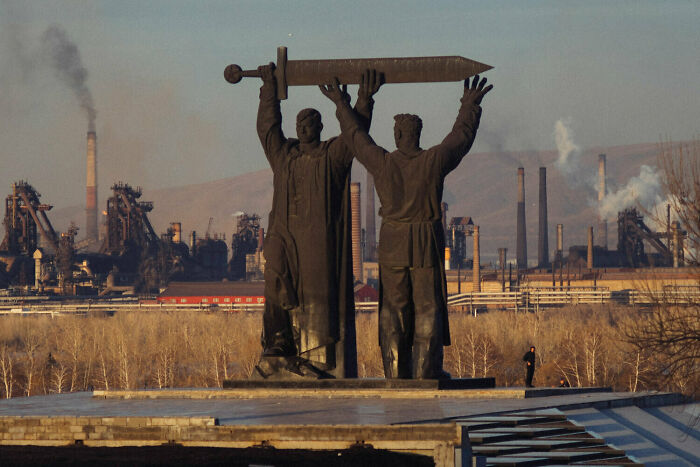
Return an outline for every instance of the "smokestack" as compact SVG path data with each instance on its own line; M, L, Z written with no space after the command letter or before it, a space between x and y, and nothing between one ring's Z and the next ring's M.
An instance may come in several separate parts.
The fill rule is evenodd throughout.
M498 248L499 258L499 268L501 271L501 288L503 293L505 290L505 268L506 264L507 248Z
M376 261L376 231L375 196L375 192L373 176L367 171L366 184L366 201L365 224L365 252L364 259L367 261Z
M672 225L673 247L673 267L677 269L680 265L680 257L681 247L680 242L681 244L680 237L680 223L675 221Z
M173 232L173 237L172 241L175 243L180 243L181 241L181 223L179 222L172 222L171 225Z
M549 265L548 250L548 230L547 207L546 176L546 167L540 167L539 172L539 224L538 247L538 268L545 268Z
M350 186L351 205L352 235L352 250L353 272L354 280L363 282L362 271L361 229L361 204L360 183L352 182Z
M670 251L672 247L671 228L671 205L667 203L666 208L666 219L667 241L667 246Z
M588 229L588 233L587 254L587 269L590 269L589 270L593 269L593 233L593 228L591 225Z
M608 247L607 242L607 221L600 213L600 207L606 194L606 154L600 154L599 158L598 179L599 183L598 190L598 202L599 206L598 223L598 245L607 250Z
M98 230L97 191L97 172L96 149L96 133L90 130L87 134L86 189L86 237L89 244L95 245L98 241Z
M441 203L442 222L443 228L443 232L446 239L447 228L447 224L446 222L448 210L448 203L444 202Z
M564 256L563 255L563 224L557 224L557 236L556 255L560 257Z
M517 269L527 269L527 255L526 232L525 205L524 176L524 168L520 167L517 172L518 188L517 217L516 238L517 238L516 253Z
M257 249L258 253L263 251L264 241L264 229L265 228L261 227L258 230L258 240Z
M480 292L480 245L479 230L479 226L474 226L473 237L473 273L472 277L473 283L473 292Z
M196 254L196 246L197 236L196 231L192 231L190 235L190 246L189 244L190 250L190 255L193 256Z
M499 269L504 270L506 265L507 259L507 248L498 248L499 260L499 266L498 264Z

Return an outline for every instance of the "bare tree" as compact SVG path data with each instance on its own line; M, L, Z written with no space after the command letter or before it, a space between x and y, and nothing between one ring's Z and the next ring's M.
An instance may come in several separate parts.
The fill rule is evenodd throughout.
M57 343L57 347L60 343L70 361L70 387L69 392L80 390L79 382L80 377L81 361L85 353L86 340L83 332L75 319L72 319L66 323L64 330L65 336Z
M495 344L488 335L481 335L479 340L478 349L480 356L481 376L484 377L490 376L491 370L499 363L501 359Z
M662 181L667 200L671 204L671 208L686 233L685 261L688 265L696 267L700 265L700 259L698 255L700 251L700 139L695 139L688 143L675 145L669 142L661 144L658 161L664 175Z
M49 375L48 382L48 386L49 392L60 394L64 392L69 380L69 367L64 362L63 356L57 355L58 359L53 358L53 360L47 369Z
M700 250L700 140L695 139L689 143L677 145L670 143L661 144L658 160L663 172L663 184L667 200L685 235L677 234L685 237L684 259L695 286L688 289L688 294L649 294L654 302L651 309L642 311L640 318L629 323L625 330L625 337L642 353L647 353L660 366L662 378L667 388L680 390L687 394L696 395L700 389L700 266L698 254Z
M5 397L7 399L11 398L13 394L13 390L15 382L14 370L15 364L15 357L11 348L4 342L0 344L0 378L3 384Z
M40 329L31 323L27 323L22 330L21 338L23 346L23 350L21 359L24 376L24 388L26 396L31 396L34 389L35 379L42 369L39 364L42 343L44 342L44 338L40 333Z

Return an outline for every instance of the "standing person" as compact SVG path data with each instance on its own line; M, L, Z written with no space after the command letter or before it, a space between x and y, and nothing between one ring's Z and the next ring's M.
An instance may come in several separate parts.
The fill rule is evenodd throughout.
M422 122L418 116L405 114L395 115L394 134L397 150L389 152L376 144L363 127L343 97L338 83L320 87L325 95L335 103L343 137L357 158L374 178L381 205L379 213L382 218L378 251L380 284L379 339L386 378L407 378L432 379L450 377L443 369L443 345L449 345L450 341L446 301L446 285L444 267L444 237L441 207L444 177L457 167L472 145L480 120L482 98L493 86L484 87L487 81L476 76L471 83L465 79L460 108L452 130L441 143L426 150L419 146Z
M524 354L523 359L526 363L526 387L533 388L532 381L534 376L535 366L535 347L531 346L529 351Z
M274 64L258 67L262 81L257 122L257 132L273 172L273 200L264 247L265 265L265 303L262 338L263 354L253 377L282 378L298 376L325 377L329 374L338 377L357 377L350 224L349 179L353 155L343 139L335 137L323 142L320 137L323 126L320 113L314 109L304 109L297 114L296 127L298 139L286 138L281 128L282 118L274 73ZM375 73L368 71L362 77L355 110L364 129L368 131L372 113L373 97L381 85ZM349 100L344 88L342 97Z

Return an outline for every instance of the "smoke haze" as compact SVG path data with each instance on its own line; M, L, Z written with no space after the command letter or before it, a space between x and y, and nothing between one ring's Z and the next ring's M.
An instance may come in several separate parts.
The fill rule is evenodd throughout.
M625 186L615 192L608 192L601 202L599 207L599 211L602 217L608 220L613 220L617 218L617 213L627 208L639 206L646 210L651 209L663 202L661 195L662 189L662 182L660 174L654 168L647 165L642 165L640 169L640 174L630 179Z
M580 159L582 152L579 146L574 143L573 139L574 133L570 127L571 123L571 119L560 119L555 122L554 135L555 144L559 155L555 163L556 168L571 182L575 181L575 177L580 174Z
M69 39L67 32L61 27L57 25L50 25L41 38L42 48L59 80L69 87L75 95L81 107L85 112L88 120L88 131L95 131L95 124L96 112L91 91L87 85L88 71L83 65L78 47Z
M616 221L618 212L631 207L640 207L645 210L651 210L664 203L661 195L662 189L661 177L655 168L648 165L642 165L638 176L631 177L622 188L615 191L608 191L598 205L598 211L601 217L609 221ZM558 154L555 166L566 179L568 183L574 186L583 186L588 189L590 193L595 193L598 188L597 181L597 175L592 171L583 169L581 165L582 150L573 140L574 133L571 127L571 119L560 119L555 122L554 136ZM591 198L588 203L593 205L597 202Z

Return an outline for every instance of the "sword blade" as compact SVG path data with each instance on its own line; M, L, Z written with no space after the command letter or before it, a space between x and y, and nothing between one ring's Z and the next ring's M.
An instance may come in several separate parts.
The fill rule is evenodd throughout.
M408 83L460 81L493 68L494 67L459 56L436 56L431 57L371 58L360 59L292 60L288 61L286 67L286 77L288 86L297 86L327 84L332 83L334 78L338 78L341 84L358 84L362 73L368 69L374 69L384 74L385 83Z

